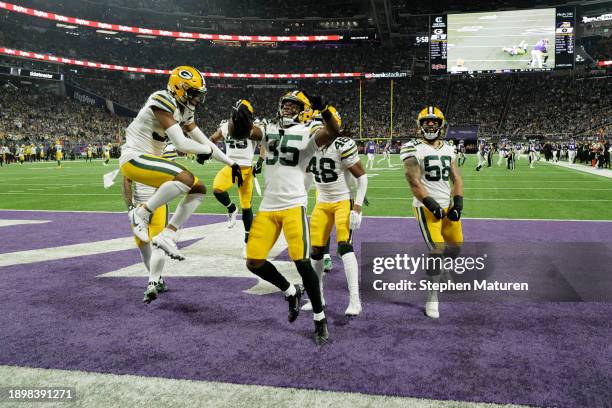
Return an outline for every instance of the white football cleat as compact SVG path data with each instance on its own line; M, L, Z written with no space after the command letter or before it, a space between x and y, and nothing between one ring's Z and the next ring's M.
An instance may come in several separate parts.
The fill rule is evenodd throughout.
M345 312L345 315L350 317L354 316L358 316L361 313L362 309L361 303L358 295L351 295L350 297L349 304Z
M176 242L176 233L172 232L165 228L162 232L155 236L152 240L152 245L164 251L170 258L181 261L187 258L179 251Z
M134 235L141 241L145 243L149 242L149 230L148 232L149 221L145 218L141 217L138 212L139 206L129 211L128 215ZM147 210L143 208L144 212Z
M227 228L230 229L231 229L236 225L236 221L238 212L238 208L236 206L236 209L232 212L227 214L228 220Z
M429 291L427 297L425 305L425 314L429 317L433 319L439 319L439 312L438 308L439 304L437 295L437 291Z

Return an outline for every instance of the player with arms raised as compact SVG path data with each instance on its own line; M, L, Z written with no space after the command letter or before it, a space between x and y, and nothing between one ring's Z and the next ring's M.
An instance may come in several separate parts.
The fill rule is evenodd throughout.
M252 162L259 139L253 135L237 138L235 134L230 133L230 126L235 133L237 128L233 124L234 120L223 120L216 132L211 136L211 140L214 144L221 140L225 140L227 154L230 159L236 161L241 168L243 183L238 189L243 222L245 231L245 242L246 244L253 219L251 204L253 192L253 171ZM216 174L213 184L214 196L228 210L228 228L234 228L238 211L236 206L231 200L227 191L233 186L232 170L229 166L225 166ZM239 121L236 115L245 115L246 123L253 123L253 108L247 100L242 99L235 103L231 115Z
M278 116L275 120L252 127L252 134L261 139L266 152L265 189L261 204L252 226L247 246L247 268L256 275L272 284L283 291L289 304L288 320L294 322L300 311L299 301L303 293L302 285L291 285L266 258L282 230L287 241L289 255L294 262L313 306L315 329L314 337L317 344L325 344L328 340L328 330L322 303L319 281L310 261L310 250L309 233L306 215L307 195L305 185L306 169L317 148L331 144L340 134L339 126L332 113L331 106L324 103L321 97L310 98L301 91L294 91L284 95L279 101ZM313 110L320 110L324 124L312 120Z
M361 223L361 210L367 190L368 180L359 158L357 146L353 140L347 137L339 137L329 144L318 149L310 161L307 171L313 174L317 192L317 201L311 216L310 231L312 246L311 257L314 269L318 276L321 283L321 291L323 295L323 287L322 283L324 263L323 259L325 248L335 224L336 230L336 238L338 245L338 252L343 261L349 292L349 304L345 312L346 316L356 316L360 314L362 309L359 297L358 264L352 245L352 232L358 229ZM351 199L351 193L348 182L351 174L355 179L357 187L354 204ZM340 116L331 106L329 109L334 116L338 124L341 124ZM313 305L309 302L301 309L310 311Z
M404 164L405 176L413 194L413 210L423 236L430 250L430 256L456 255L463 241L462 229L460 219L463 206L463 183L456 162L452 147L443 141L447 125L443 113L437 107L429 106L420 112L417 118L419 133L423 141L409 142L402 146L400 157ZM425 307L425 314L431 318L439 318L437 291L429 291ZM441 270L435 268L426 271L431 281L439 281Z
M201 203L206 192L204 184L183 166L163 158L162 153L168 138L179 151L198 154L198 161L202 163L212 155L220 161L231 166L234 177L238 179L238 185L242 184L240 168L213 144L195 124L194 115L197 105L201 103L205 97L206 88L203 75L195 68L188 66L180 66L171 71L168 83L167 90L158 91L151 94L137 116L126 129L126 142L123 146L120 161L121 172L128 179L157 189L146 202L128 212L134 235L144 243L149 242L149 219L156 209L168 203L179 196L184 195L167 227L152 239L153 246L161 248L166 254L175 259L181 260L185 259L176 246L176 231L182 226ZM192 139L186 138L183 132L187 133Z

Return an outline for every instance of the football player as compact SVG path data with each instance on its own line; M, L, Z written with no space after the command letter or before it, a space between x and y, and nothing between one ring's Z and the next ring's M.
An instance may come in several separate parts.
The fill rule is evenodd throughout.
M25 160L25 145L22 144L21 146L17 148L17 155L20 166L21 164L22 166Z
M55 160L57 161L58 167L59 168L61 168L61 162L63 158L63 151L62 153L63 147L59 140L56 140L55 143Z
M323 291L324 253L332 230L335 224L336 230L336 239L338 246L338 253L342 259L349 291L349 304L345 312L346 316L356 316L360 314L362 309L359 296L358 263L352 247L352 232L360 228L362 207L367 190L368 180L359 158L357 146L353 140L347 137L339 137L330 144L319 148L308 164L307 171L313 174L317 192L316 204L311 215L310 226L312 264L320 280L322 302L325 306ZM351 194L348 182L348 172L356 179L357 188L354 203L351 199ZM334 108L329 107L337 123L341 124L341 117ZM301 310L312 310L312 304L309 302L303 306Z
M512 56L521 55L526 55L527 53L528 44L523 40L518 46L516 45L509 47L503 47L502 50Z
M233 177L242 185L242 177L238 164L232 161L211 142L196 125L194 118L195 109L205 98L206 88L203 75L195 68L188 66L179 66L171 71L166 90L158 91L151 94L135 118L126 129L126 142L122 147L122 153L119 161L122 174L131 180L157 189L146 202L137 206L128 212L134 234L144 243L149 242L149 221L155 210L182 195L184 196L167 226L151 240L153 246L161 248L168 256L180 260L185 259L176 245L177 231L187 220L203 200L206 190L204 184L183 166L161 156L168 139L180 151L198 154L198 161L202 163L212 156L218 160L232 167ZM185 137L185 131L190 138Z
M577 149L577 146L574 138L571 138L569 142L567 147L568 151L568 160L570 164L573 164L575 161Z
M247 247L247 268L256 275L272 284L284 292L289 305L288 321L293 322L297 318L300 310L300 299L305 288L313 306L315 330L314 337L317 344L325 344L328 340L329 335L322 302L318 277L311 264L309 251L310 247L308 226L306 217L307 195L305 185L306 169L318 147L330 145L340 134L339 126L335 119L330 105L326 104L321 97L308 97L305 93L296 90L283 95L279 101L277 119L252 127L251 133L262 140L265 151L265 189L260 207L251 229ZM282 230L288 245L289 256L294 261L304 285L291 285L266 258L278 238ZM324 123L311 120L314 110L320 110Z
M390 168L392 167L391 163L390 150L390 141L387 141L385 145L382 150L383 150L383 157L376 162L379 163L385 160L387 160L388 164L389 169Z
M166 255L162 249L155 247L149 242L144 242L134 235L136 244L140 252L145 267L149 275L147 287L144 293L143 302L147 304L156 299L158 294L167 290L167 286L161 275L165 264ZM123 179L123 194L124 200L129 211L133 210L136 206L147 202L155 192L155 188L140 183L136 183L124 176ZM149 240L159 234L167 225L169 212L168 203L159 207L152 213L148 227Z
M245 232L245 245L247 241L253 219L253 212L251 206L253 191L253 170L260 171L263 160L261 156L254 169L252 162L259 139L254 135L249 134L242 138L235 138L229 131L229 121L223 120L216 132L211 136L211 140L214 144L221 140L225 140L227 156L238 163L242 171L243 184L238 189L240 204L242 211L242 220ZM214 197L228 210L228 228L234 228L238 211L237 207L231 200L227 191L233 186L231 167L225 166L216 174L213 184ZM243 99L237 101L232 108L232 116L236 116L235 124L239 121L238 115L244 115L244 120L246 124L253 122L253 108L249 101ZM233 130L236 131L236 125Z
M110 153L112 145L109 142L107 145L103 145L102 148L104 162L103 164L104 166L108 166L110 159Z
M373 168L374 164L374 156L376 152L377 146L377 145L373 140L369 140L366 145L366 150L367 158L366 169L370 168L371 169Z
M88 160L91 164L93 161L93 156L92 147L90 143L86 148L86 163Z
M41 144L39 147L39 153L40 159L41 161L46 159L45 152L45 147Z
M505 138L500 140L500 144L498 146L498 159L497 163L498 167L500 167L503 160L507 157L508 151L508 139L505 139Z
M487 156L488 158L487 149L487 144L485 139L479 139L478 144L478 150L477 154L478 160L478 164L476 168L476 171L480 171L480 170L487 162Z
M421 111L417 117L418 131L423 141L409 142L402 147L400 158L403 160L406 179L413 193L413 210L423 236L430 250L430 256L438 257L445 255L452 256L457 254L463 241L462 229L460 220L463 207L463 183L457 166L452 148L443 141L447 126L442 111L436 107L430 106ZM428 291L425 309L426 315L431 318L439 318L437 291ZM429 279L434 282L439 281L441 270L433 268L426 271Z
M458 153L458 157L457 162L458 166L463 166L466 160L466 153L465 142L462 138L459 142L457 151Z

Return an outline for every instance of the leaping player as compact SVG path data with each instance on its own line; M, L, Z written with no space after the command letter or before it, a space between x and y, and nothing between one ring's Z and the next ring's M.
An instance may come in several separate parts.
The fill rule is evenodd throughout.
M144 243L151 241L153 246L161 248L168 256L180 260L186 259L176 246L177 231L187 220L203 200L206 191L203 183L183 166L161 156L168 138L179 151L198 154L198 160L201 164L211 156L232 167L232 176L238 180L238 185L242 185L242 176L239 165L232 161L211 142L195 124L194 115L196 107L203 102L206 92L204 77L197 69L189 66L179 66L171 71L166 90L158 91L151 94L142 108L126 130L126 142L122 147L122 153L119 160L121 172L128 180L157 188L144 204L139 205L128 212L134 234ZM151 239L149 235L149 224L154 211L180 196L184 196L167 226ZM186 138L183 132L187 133L192 139Z
M402 146L400 158L404 161L405 176L413 194L413 210L423 236L430 250L430 257L454 256L459 252L463 239L462 229L460 219L463 206L463 183L455 159L452 147L443 141L447 127L443 113L436 107L430 106L420 111L417 120L421 141L409 142ZM426 315L431 318L439 318L437 291L433 290L428 292L425 308ZM434 283L439 282L441 271L434 261L434 267L427 270L428 279Z

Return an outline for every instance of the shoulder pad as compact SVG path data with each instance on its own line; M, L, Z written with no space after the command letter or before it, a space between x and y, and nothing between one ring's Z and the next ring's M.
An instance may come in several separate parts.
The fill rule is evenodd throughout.
M172 113L177 109L177 104L175 99L165 91L157 91L152 94L149 99L151 105Z

